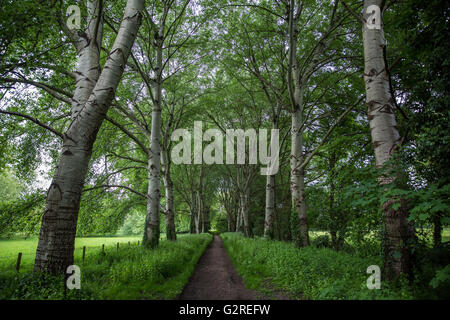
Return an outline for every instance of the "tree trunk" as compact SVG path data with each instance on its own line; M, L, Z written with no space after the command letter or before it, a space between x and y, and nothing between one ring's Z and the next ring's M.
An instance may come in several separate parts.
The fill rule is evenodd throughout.
M244 234L246 237L250 237L251 235L249 224L249 216L248 218L249 210L249 198L248 189L246 189L241 195L241 206L242 214L241 214L243 222Z
M275 216L274 218L275 212L275 175L267 175L266 180L266 195L265 216L264 233L264 237L271 239L274 239L274 224ZM275 114L273 121L273 129L278 129L278 124L276 118L277 117ZM278 233L280 233L279 223L278 225ZM282 108L279 105L278 108Z
M195 225L196 209L196 200L195 193L192 189L191 191L191 197L190 216L190 233L193 234L194 234L196 229L195 227L196 223Z
M158 247L160 235L160 172L159 161L156 161L157 155L150 150L150 153L148 161L148 177L147 206L147 211L145 223L145 230L142 245L148 247L153 248ZM157 148L156 143L150 143L154 147L153 152ZM152 136L154 132L153 127L154 119L152 116Z
M190 228L189 230L191 234L194 234L195 232L195 216L194 212L191 211L190 218Z
M203 213L203 232L205 232L205 233L209 232L210 226L210 208L209 206L205 206Z
M274 189L275 185L275 175L266 175L266 199L265 214L264 237L271 239L275 238L274 237L274 219L275 193Z
M228 232L232 232L235 231L234 213L233 209L232 211L233 204L231 203L227 206L226 210L227 218L227 230Z
M299 16L293 14L295 5L293 0L291 0L288 13L289 17L288 21L289 25L289 55L288 86L292 108L291 115L291 155L290 159L291 179L291 185L292 203L298 216L298 220L300 233L299 245L304 247L309 245L309 238L306 211L304 176L304 169L299 167L303 161L303 139L302 135L303 131L302 123L303 119L303 101L304 89L306 80L301 77L297 53L298 31L298 20ZM292 75L294 79L294 91L291 85Z
M176 240L175 216L174 209L174 200L173 183L171 179L170 170L170 165L169 160L168 153L165 149L162 154L162 162L164 169L163 181L165 189L165 198L166 206L165 210L166 220L166 236L167 240L174 241Z
M302 121L301 109L297 108L292 114L291 134L292 134L291 166L291 189L293 204L298 216L300 234L299 245L304 247L309 245L309 239L306 210L306 201L304 175L304 169L298 169L298 167L303 161L303 150L302 131L300 128ZM300 91L295 94L300 98Z
M379 20L380 28L369 28L368 23L372 24L373 20L363 24L363 33L365 68L364 77L366 92L366 102L368 109L368 118L370 125L372 141L374 146L376 166L383 167L395 151L400 143L400 139L393 107L394 102L390 91L388 67L385 62L385 48L384 27L380 15ZM391 199L381 205L384 213L385 234L384 241L384 275L387 280L396 279L401 273L409 273L411 269L411 250L409 246L409 242L414 233L407 219L409 214L405 199ZM366 22L372 14L367 12L367 8L372 5L377 5L382 13L384 0L364 0L364 18ZM393 176L382 176L378 178L381 185L392 183L397 177ZM399 209L393 209L393 205L400 203Z
M335 170L334 172L336 161L336 155L332 150L329 159L329 181L330 179L329 186L330 190L329 199L329 212L330 226L331 244L333 248L337 251L339 250L339 246L337 236L338 223L337 218L336 212L334 204L335 186Z
M103 19L99 17L99 1L87 1L88 24L86 32L86 37L78 37L75 45L78 58L75 76L76 83L73 97L72 108L72 122L76 118L88 99L99 78L101 70L100 63L100 54L103 35ZM102 19L98 23L98 30L95 30L98 18Z
M162 71L163 63L162 58L164 38L164 23L165 19L161 19L158 29L155 33L156 55L156 65L155 72L156 78L155 99L152 110L151 137L148 168L149 172L148 198L147 209L147 213L145 229L143 240L143 245L149 247L154 248L159 245L160 231L160 188L161 132L161 110L162 88Z
M434 227L433 234L433 246L436 247L440 246L442 241L442 233L441 214L439 213L437 213L433 215L433 223Z
M83 108L73 111L77 113L66 133L61 154L52 182L48 191L36 254L34 269L55 274L65 273L67 266L73 265L73 255L77 221L82 189L88 168L94 142L99 129L112 102L140 24L144 0L129 0L126 6L122 23L112 49L103 69ZM75 100L85 95L80 88L74 96Z
M199 191L197 191L197 201L196 199L197 206L197 210L195 220L195 224L196 232L197 234L201 233L202 229L202 214L203 206L201 196L201 192Z
M239 207L237 211L236 223L236 227L235 232L239 232L241 228L242 221L241 217L241 213L242 211L240 206L239 204ZM240 200L239 199L239 203L240 205Z

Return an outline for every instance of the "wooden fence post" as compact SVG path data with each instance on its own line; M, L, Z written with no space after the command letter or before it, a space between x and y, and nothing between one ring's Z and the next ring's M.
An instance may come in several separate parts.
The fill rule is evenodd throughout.
M83 246L82 260L84 263L85 258L86 246Z
M16 265L16 271L19 272L21 261L22 256L22 252L19 252L18 255Z
M117 244L117 251L119 251L119 241Z

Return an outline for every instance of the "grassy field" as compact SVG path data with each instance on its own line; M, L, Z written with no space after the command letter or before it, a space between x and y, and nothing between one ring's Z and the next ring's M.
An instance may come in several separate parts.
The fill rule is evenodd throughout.
M36 238L24 240L22 239L0 240L0 272L6 270L11 270L15 268L17 256L19 252L22 252L21 270L27 271L31 269L33 265L38 241L39 240ZM75 261L81 261L82 255L82 250L83 246L86 246L86 257L101 250L103 243L107 249L107 247L115 248L117 243L120 242L119 246L128 245L128 242L133 245L137 245L137 242L142 240L142 237L134 237L84 237L76 238L75 243L75 248L74 257Z
M31 272L31 264L18 274L10 268L0 270L0 299L47 299L51 300L66 299L123 299L127 300L144 299L175 299L181 292L195 269L197 262L212 239L211 234L198 234L196 235L180 235L176 242L162 240L158 248L154 249L147 249L137 245L137 239L134 245L127 245L128 240L135 240L135 238L120 238L124 243L117 252L115 245L117 238L80 239L79 245L91 244L83 264L77 257L74 262L81 268L81 290L64 290L64 280L63 276L55 277ZM108 239L110 241L104 252L96 244L106 244ZM26 244L32 244L32 240L15 248L27 248Z

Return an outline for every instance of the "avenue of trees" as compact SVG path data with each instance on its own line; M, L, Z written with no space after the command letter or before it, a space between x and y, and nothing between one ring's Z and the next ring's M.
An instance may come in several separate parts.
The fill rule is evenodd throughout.
M442 229L449 226L449 74L448 41L450 13L445 1L393 0L222 0L125 0L115 1L97 0L71 1L7 0L0 3L0 235L39 234L34 270L59 274L72 264L75 235L116 233L119 229L141 234L148 250L157 247L163 231L168 240L176 241L178 232L203 233L211 230L241 232L247 237L258 236L295 243L300 248L313 245L311 231L326 231L330 235L318 237L335 250L353 250L383 255L383 276L390 281L403 274L413 275L422 251L443 246ZM250 164L248 147L243 155L246 162L233 165L197 163L195 145L188 156L192 164L176 164L171 155L182 137L174 137L177 129L187 129L192 135L195 121L202 121L203 132L210 128L224 134L229 129L279 130L279 170L271 175L261 175L262 164ZM80 25L73 27L76 11L67 10L71 4L80 8ZM203 138L203 152L218 137ZM51 180L44 191L42 180Z

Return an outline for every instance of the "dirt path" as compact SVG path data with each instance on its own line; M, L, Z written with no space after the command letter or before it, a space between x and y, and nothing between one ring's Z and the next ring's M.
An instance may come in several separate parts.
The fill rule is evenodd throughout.
M241 277L237 273L231 262L231 261L225 250L222 240L219 236L214 236L213 240L200 259L195 272L179 297L180 300L253 300L258 299L256 293L250 290L246 289Z

